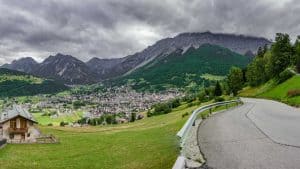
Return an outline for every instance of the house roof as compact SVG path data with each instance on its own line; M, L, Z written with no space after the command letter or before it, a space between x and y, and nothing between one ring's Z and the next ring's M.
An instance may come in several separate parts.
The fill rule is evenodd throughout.
M12 109L7 110L1 113L0 116L0 123L2 123L14 118L20 116L35 123L37 123L31 114L26 110L19 105L13 105Z

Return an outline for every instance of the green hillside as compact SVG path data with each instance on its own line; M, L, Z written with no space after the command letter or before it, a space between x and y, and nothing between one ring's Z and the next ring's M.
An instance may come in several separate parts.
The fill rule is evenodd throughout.
M254 88L246 88L240 92L240 96L251 97L258 97L272 99L280 101L291 105L298 106L300 105L300 92L298 94L297 91L300 91L300 75L296 75L282 83L277 85L275 81L273 80L270 81L258 87ZM288 95L289 92L294 92L295 94L291 96L292 95Z
M47 94L54 93L65 90L68 88L65 85L58 83L52 80L48 80L33 76L22 72L6 69L0 68L0 97L24 96L27 96L39 94Z
M187 50L183 55L182 50L178 50L171 54L167 56L160 56L147 64L135 70L135 71L116 80L115 81L116 84L123 84L128 83L134 86L132 88L143 90L151 89L156 90L162 90L168 87L182 87L187 86L193 82L207 86L208 86L212 78L207 78L207 74L211 77L221 77L226 75L232 66L245 67L249 63L251 59L249 58L233 52L228 49L221 47L213 45L206 44L196 49L192 47Z

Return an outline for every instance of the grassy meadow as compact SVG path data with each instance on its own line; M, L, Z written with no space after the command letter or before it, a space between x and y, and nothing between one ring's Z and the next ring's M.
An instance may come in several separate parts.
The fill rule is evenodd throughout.
M53 134L60 139L60 143L56 144L42 144L8 145L4 148L0 150L0 169L17 169L21 168L54 169L83 168L87 169L91 168L112 169L162 169L171 168L175 161L179 152L179 140L176 136L177 132L182 126L189 116L182 117L182 115L188 112L190 114L193 110L199 106L187 107L186 103L167 114L143 119L133 123L107 126L90 126L77 128L52 126L53 127L43 126L39 126L40 130L46 134Z
M70 114L60 115L60 116L56 118L52 118L49 116L44 116L43 113L32 113L32 114L37 121L38 121L40 125L45 125L52 124L54 126L59 126L61 121L65 122L69 122L68 123L74 122L78 120L82 117L83 113L82 111L77 111Z

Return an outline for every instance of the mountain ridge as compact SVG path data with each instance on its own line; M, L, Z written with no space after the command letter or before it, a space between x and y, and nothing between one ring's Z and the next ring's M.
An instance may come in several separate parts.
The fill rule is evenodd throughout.
M156 59L159 56L166 56L175 51L181 49L184 51L188 49L192 46L198 48L205 44L210 44L220 46L228 49L236 53L250 57L254 56L258 48L265 45L269 45L272 43L265 38L259 37L232 34L218 33L204 32L200 33L196 32L190 33L182 33L170 38L161 39L152 45L134 54L126 56L122 58L102 59L95 57L86 62L84 62L70 55L65 55L58 53L57 56L63 57L62 61L57 57L57 61L54 59L48 59L54 56L50 56L41 63L33 66L36 69L28 70L25 72L44 77L60 80L67 84L87 84L99 82L108 79L116 78L121 76L125 76L131 73L137 69ZM11 68L16 70L17 68L11 66ZM60 62L59 66L55 65Z

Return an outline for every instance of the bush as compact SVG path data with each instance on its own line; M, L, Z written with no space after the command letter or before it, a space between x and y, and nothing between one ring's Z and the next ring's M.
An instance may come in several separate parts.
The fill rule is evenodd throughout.
M189 113L187 112L183 114L182 113L182 118L184 118L184 117L189 115Z
M281 83L285 81L294 76L294 73L287 69L285 70L284 71L280 73L278 79L277 78L278 83Z
M293 97L298 96L300 95L300 89L296 89L294 90L289 90L287 93L288 98L289 97Z
M180 106L180 100L179 99L175 99L171 101L170 102L172 108L176 108Z
M51 123L47 124L47 126L54 126L52 125L54 124Z
M68 122L66 122L62 121L61 123L60 121L60 126L65 127L63 126L68 125Z
M226 100L222 97L215 97L214 100L216 102L222 102Z

